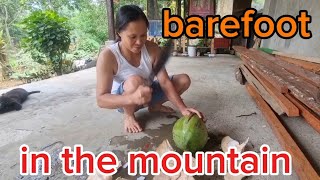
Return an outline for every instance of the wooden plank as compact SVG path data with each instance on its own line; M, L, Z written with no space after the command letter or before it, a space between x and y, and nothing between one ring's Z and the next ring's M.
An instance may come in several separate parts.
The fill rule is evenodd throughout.
M264 56L263 57L259 51L254 49L250 50L247 49L241 46L242 50L242 55L250 60L255 62L259 65L265 67L265 69L262 69L262 72L266 72L271 74L274 78L278 79L282 84L286 85L289 90L292 91L299 92L295 95L301 94L303 98L313 98L316 102L320 102L320 89L317 87L311 84L304 82L302 79L295 75L289 72L285 69L274 63L268 57Z
M256 73L258 73L262 76L278 90L279 92L284 93L288 93L288 91L285 92L283 88L284 82L280 79L276 79L275 76L269 74L268 69L267 69L262 66L258 64L254 61L243 55L247 49L243 47L237 46L232 47L237 51L237 53L241 59L245 62L246 65L252 69L254 69ZM316 115L320 116L320 104L316 102L315 101L311 96L311 98L307 96L302 92L299 90L295 88L293 88L290 93L297 99L304 104L315 113L316 113Z
M300 116L299 109L290 101L281 93L269 82L255 70L253 69L248 65L246 66L255 77L263 86L268 92L276 101L284 112L290 117L295 117Z
M250 86L252 85L247 84L247 89L249 93L252 97L265 117L267 121L271 127L278 140L280 144L286 152L287 151L292 157L292 161L295 171L299 177L299 178L303 180L320 179L319 175L317 173L303 153L299 147L277 117L267 104L258 93L258 92L254 90L255 89Z
M316 63L320 64L320 58L316 57L310 57L299 55L286 53L277 51L274 51L273 54L277 54L275 55L291 58L298 59L304 61L315 63Z
M275 57L282 60L301 67L309 71L313 72L317 74L320 74L320 64L304 61L297 59L286 57L275 55Z
M252 60L263 66L268 68L269 70L274 72L277 75L282 78L282 79L287 86L290 91L299 91L305 96L309 96L307 97L313 98L318 102L320 102L320 89L317 87L311 84L307 83L297 76L289 72L285 69L274 63L267 57L271 57L269 56L262 56L260 51L253 49L251 51L249 50L246 51L246 56L250 58Z
M247 57L242 55L240 55L241 59L248 64L250 64L250 67L256 70L270 82L272 82L273 85L279 92L284 93L288 93L289 91L289 90L286 84L281 77L278 76L271 71L267 68L259 64Z
M320 86L320 75L317 74L313 72L311 72L302 68L297 65L289 63L264 52L258 50L252 49L249 50L255 52L276 64L277 64L283 68L284 68L289 72L302 78L309 83L319 88Z
M311 99L307 97L299 91L290 91L290 95L291 94L297 99L304 104L309 108L315 113L319 116L320 116L320 104L314 101L315 100L311 98Z
M281 115L285 113L283 109L280 106L275 99L263 86L252 74L245 66L246 65L241 65L241 69L243 73L243 74L248 82L256 89L263 98L272 108L278 115Z
M250 64L252 68L257 69L258 69L258 71L262 73L265 78L274 85L274 87L280 91L281 93L285 93L289 92L288 88L286 84L283 80L282 78L277 75L272 71L254 61L248 57L248 49L244 47L238 46L233 46L233 48L238 54L240 58L244 61L250 61L251 64Z
M291 95L289 94L285 94L286 97L299 108L302 116L303 116L307 123L309 123L311 127L313 127L319 134L320 132L320 118L313 114L309 108L308 108L296 99Z

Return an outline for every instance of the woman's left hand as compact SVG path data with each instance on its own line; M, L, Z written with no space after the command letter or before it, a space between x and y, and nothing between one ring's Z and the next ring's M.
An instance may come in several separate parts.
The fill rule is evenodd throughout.
M205 120L203 114L199 111L193 108L186 108L182 110L181 111L182 115L185 116L190 116L195 113L196 114L197 114L199 118L201 118L204 122Z

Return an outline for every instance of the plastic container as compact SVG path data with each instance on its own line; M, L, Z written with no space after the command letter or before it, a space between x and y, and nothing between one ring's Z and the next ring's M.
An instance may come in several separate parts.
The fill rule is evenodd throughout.
M197 53L196 55L196 47L194 46L188 46L188 56L191 57L196 57Z

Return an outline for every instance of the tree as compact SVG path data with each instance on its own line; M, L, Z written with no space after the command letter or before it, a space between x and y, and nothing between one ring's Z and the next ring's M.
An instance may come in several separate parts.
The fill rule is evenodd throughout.
M13 26L16 21L20 18L22 14L21 11L22 11L24 7L20 4L19 0L0 0L0 32L2 29L5 34L5 38L8 45L11 45L12 41L11 39L12 35L11 33L16 31L12 29L16 28Z
M27 36L23 39L28 50L32 52L33 59L39 62L45 62L45 59L49 59L50 63L54 70L58 75L62 74L61 68L62 66L63 54L67 52L69 48L70 42L70 29L67 24L67 19L59 16L55 11L47 10L49 11L37 11L33 12L30 16L23 20L22 24Z
M8 78L7 67L7 62L6 47L5 47L6 45L4 40L3 37L2 39L3 35L2 31L0 31L0 65L1 69L2 79L0 79L1 80L6 79Z
M147 17L151 20L159 20L161 19L160 16L158 4L158 1L156 0L148 0L147 5L148 9L147 7Z

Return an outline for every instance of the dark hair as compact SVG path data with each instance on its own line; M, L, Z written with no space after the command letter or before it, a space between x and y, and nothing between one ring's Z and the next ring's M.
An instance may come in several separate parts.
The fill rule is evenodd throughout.
M116 16L116 21L115 26L116 24L116 29L117 41L121 40L118 34L118 33L125 29L129 23L135 21L140 20L144 20L146 24L147 27L149 27L149 22L145 14L140 7L139 7L135 5L125 5L121 7L120 8Z

